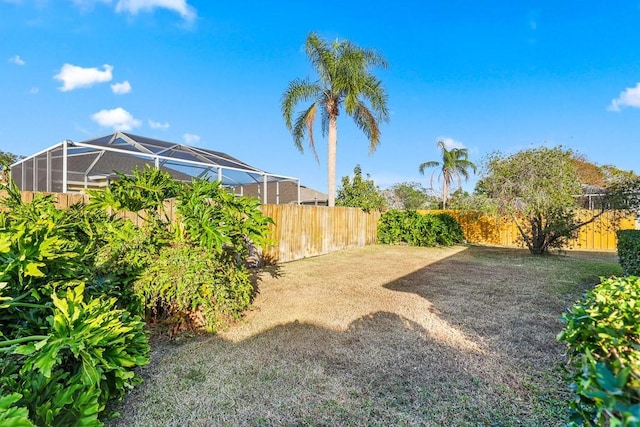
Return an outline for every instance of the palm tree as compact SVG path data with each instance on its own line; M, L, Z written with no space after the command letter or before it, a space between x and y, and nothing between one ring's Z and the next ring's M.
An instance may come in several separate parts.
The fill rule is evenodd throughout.
M448 196L448 190L455 175L458 179L458 184L461 188L461 176L467 180L469 176L468 168L472 169L475 174L477 166L472 162L468 160L468 150L465 148L454 148L447 150L444 141L438 141L437 146L441 149L442 155L442 161L428 161L420 164L419 171L422 175L427 167L441 167L440 172L440 176L443 181L443 209L446 209L446 203ZM433 172L431 178L431 187L433 187Z
M387 95L380 81L368 71L370 66L379 66L386 68L387 62L373 50L360 48L348 41L335 41L329 44L314 33L310 33L306 41L306 53L318 76L318 80L312 83L309 78L292 80L282 97L281 108L286 126L292 133L296 147L303 153L302 142L306 134L317 161L319 161L313 138L313 124L319 111L321 118L322 134L328 136L328 206L335 206L335 174L337 143L337 120L341 107L350 116L367 137L370 143L369 152L374 152L380 141L379 121L388 121ZM311 101L311 105L304 110L292 121L293 110L297 103ZM369 107L364 102L368 101Z

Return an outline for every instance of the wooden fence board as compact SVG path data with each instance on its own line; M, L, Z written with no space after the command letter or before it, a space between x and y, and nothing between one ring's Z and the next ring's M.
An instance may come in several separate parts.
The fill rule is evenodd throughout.
M289 205L261 205L260 209L264 215L271 217L275 223L271 228L273 238L278 243L267 249L266 254L272 259L283 262L330 253L347 248L375 244L377 240L377 223L380 216L379 212L364 213L361 209L340 207L331 208L325 207Z

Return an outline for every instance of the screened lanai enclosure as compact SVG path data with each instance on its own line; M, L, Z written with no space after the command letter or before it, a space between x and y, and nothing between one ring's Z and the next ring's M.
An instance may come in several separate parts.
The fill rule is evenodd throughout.
M260 170L224 153L201 148L144 137L122 132L115 133L81 142L66 140L29 157L22 159L11 166L11 178L22 191L55 192L60 193L83 192L88 189L103 188L118 177L118 172L129 176L135 169L142 170L148 165L162 170L170 174L176 180L188 182L195 178L202 178L219 181L237 195L245 195L245 188L249 189L246 195L257 197L264 203L299 203L299 190L297 195L287 191L284 199L280 197L279 184L287 181L290 188L292 182L299 189L300 185L297 178L277 175Z

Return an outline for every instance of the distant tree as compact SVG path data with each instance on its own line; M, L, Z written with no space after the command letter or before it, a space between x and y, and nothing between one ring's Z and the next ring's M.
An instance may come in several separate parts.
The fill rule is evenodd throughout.
M385 199L368 175L363 179L361 167L357 164L354 169L354 175L352 180L349 176L342 177L342 183L338 191L336 202L337 206L353 207L357 207L367 212L374 210L383 210L385 207Z
M472 162L468 160L468 150L465 148L453 148L449 150L446 147L444 141L438 141L437 146L441 149L442 161L428 161L420 164L419 169L420 173L424 175L424 169L434 167L440 168L440 177L443 183L442 202L442 208L446 210L446 205L448 197L448 192L454 177L458 177L458 184L461 188L461 177L468 179L469 175L468 169L472 169L475 174L476 169L476 165ZM433 172L431 178L431 186L433 186Z
M10 152L5 152L0 150L0 165L10 165L12 164L23 157L12 153Z
M630 183L639 180L640 176L636 174L632 171L628 171L620 169L612 165L604 165L599 167L604 177L605 183L608 185Z
M581 184L599 187L605 187L607 183L605 175L602 168L589 161L583 156L574 152L572 160Z
M6 183L9 178L9 166L19 160L23 158L23 156L17 155L10 152L5 152L0 150L0 183Z
M335 41L330 44L311 32L306 41L306 53L318 76L318 80L312 83L308 78L292 80L282 98L281 107L286 126L292 133L296 147L302 152L303 148L302 144L304 137L308 135L310 146L318 160L313 137L313 127L317 114L320 113L323 136L328 134L328 206L335 206L335 172L337 145L337 119L341 108L350 116L369 139L369 152L373 153L380 142L380 134L379 123L388 121L387 96L382 84L368 69L373 66L387 67L387 62L373 50L360 48L348 41ZM310 105L293 120L294 109L297 103L311 101Z
M386 195L388 207L396 209L412 210L425 209L430 209L434 203L434 197L430 195L423 185L417 182L404 182L395 184L383 193Z
M553 247L562 247L569 238L573 237L579 228L593 221L604 212L604 203L600 211L593 211L588 219L580 219L577 214L579 207L576 196L582 193L580 177L576 169L574 159L575 154L560 147L550 148L545 147L524 150L506 157L499 153L491 154L485 163L485 175L481 181L481 193L487 195L497 204L500 211L514 220L525 244L532 254L543 254Z
M637 215L640 215L640 176L628 176L623 179L620 179L610 185L607 190L607 195L610 205L615 209L631 211Z

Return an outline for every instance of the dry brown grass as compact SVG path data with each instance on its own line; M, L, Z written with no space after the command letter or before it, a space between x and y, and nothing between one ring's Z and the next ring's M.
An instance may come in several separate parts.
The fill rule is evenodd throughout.
M429 248L373 246L287 264L260 275L259 290L253 309L241 323L216 336L192 338L177 342L158 342L153 345L151 364L142 371L145 381L117 409L123 414L113 425L153 426L270 425L501 425L564 425L565 388L562 378L563 347L554 341L561 328L558 318L565 307L600 275L619 273L614 255L591 253L533 257L524 251L481 247Z

